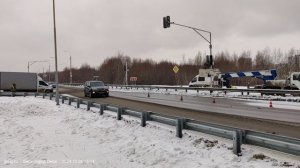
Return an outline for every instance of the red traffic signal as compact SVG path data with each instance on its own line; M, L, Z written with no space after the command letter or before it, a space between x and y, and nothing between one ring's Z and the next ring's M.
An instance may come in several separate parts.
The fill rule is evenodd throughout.
M165 28L169 28L170 26L170 16L165 16L167 17L163 17L163 27Z

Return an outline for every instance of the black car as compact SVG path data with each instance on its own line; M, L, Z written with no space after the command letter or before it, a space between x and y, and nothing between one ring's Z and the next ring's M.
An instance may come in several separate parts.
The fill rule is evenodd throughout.
M91 98L93 97L100 96L104 95L104 96L108 97L109 95L109 91L108 86L104 86L106 85L101 81L86 81L84 85L84 94L86 98L87 96Z

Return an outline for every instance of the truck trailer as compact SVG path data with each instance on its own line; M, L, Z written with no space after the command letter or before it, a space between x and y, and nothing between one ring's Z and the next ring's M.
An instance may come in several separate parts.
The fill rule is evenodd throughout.
M43 79L36 74L37 73L17 72L0 72L0 90L5 91L11 91L12 85L15 84L16 90L16 91L29 92L37 92L37 91L41 92L45 92L50 93L48 92L53 92L53 88L46 83L46 82L42 80Z

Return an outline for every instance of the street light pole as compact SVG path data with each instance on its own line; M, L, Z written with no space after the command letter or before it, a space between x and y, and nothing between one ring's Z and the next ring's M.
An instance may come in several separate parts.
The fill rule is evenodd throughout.
M72 60L71 53L69 51L65 50L63 51L66 52L69 54L70 66L70 82L71 84L73 80L72 79Z
M29 73L30 66L34 64L34 63L41 62L49 62L47 61L28 61L28 66L27 64L28 71Z
M70 54L70 83L72 83L72 58Z
M49 65L48 69L49 67L48 72L48 81L49 83L51 79L50 74L50 63L49 61Z
M57 56L57 49L56 34L56 27L55 12L55 0L53 0L53 15L54 31L54 41L55 57L55 74L56 90L56 105L59 105L59 92L58 77L58 71Z
M127 87L128 83L128 64L126 60L126 69L125 80L125 84Z

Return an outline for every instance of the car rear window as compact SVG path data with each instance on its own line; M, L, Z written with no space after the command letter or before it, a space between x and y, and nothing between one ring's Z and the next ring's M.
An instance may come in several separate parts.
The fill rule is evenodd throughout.
M92 82L90 83L91 87L104 86L104 83L100 81L98 82Z

